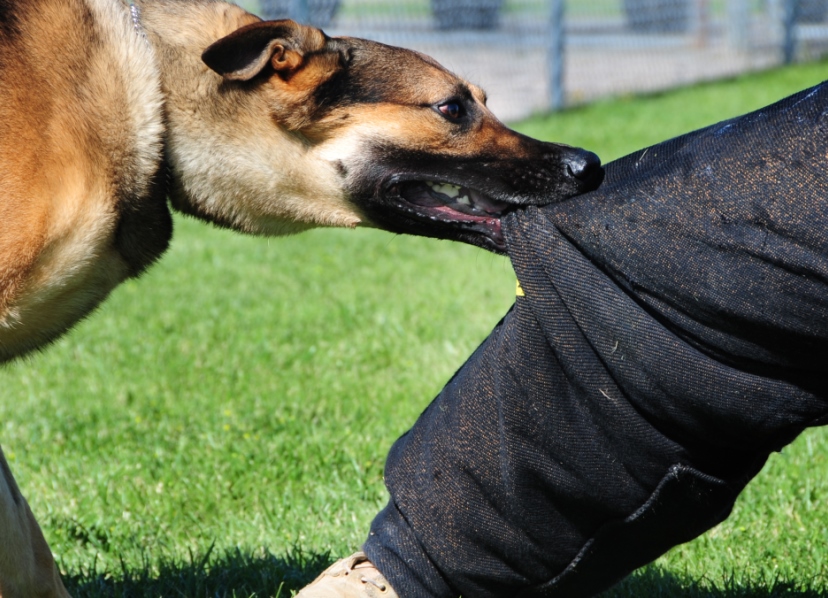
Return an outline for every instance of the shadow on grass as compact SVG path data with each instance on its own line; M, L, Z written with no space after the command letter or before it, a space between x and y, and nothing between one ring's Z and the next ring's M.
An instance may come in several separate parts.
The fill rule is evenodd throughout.
M97 571L94 565L87 571L72 572L63 579L73 598L289 598L292 592L307 584L333 561L330 554L307 554L296 548L283 556L277 556L265 551L255 554L235 549L216 556L212 550L202 557L192 556L185 562L146 560L141 568L131 568L123 563L120 571ZM824 578L795 581L773 578L750 580L735 576L716 580L695 580L685 576L678 576L658 567L650 566L636 572L612 589L602 594L600 598L818 598L826 596Z
M638 571L610 590L601 594L600 598L725 598L822 598L826 596L824 578L792 581L776 578L764 578L752 580L734 576L713 580L694 580L688 577L678 576L658 567L650 566Z
M183 563L169 560L153 561L146 560L141 568L131 567L122 562L121 571L98 571L94 564L89 570L73 571L64 577L64 582L72 598L157 598L161 597L212 598L289 598L292 590L297 590L313 580L334 559L328 554L307 554L297 549L284 556L277 556L265 551L254 554L235 549L216 556L211 549L205 556L192 556Z

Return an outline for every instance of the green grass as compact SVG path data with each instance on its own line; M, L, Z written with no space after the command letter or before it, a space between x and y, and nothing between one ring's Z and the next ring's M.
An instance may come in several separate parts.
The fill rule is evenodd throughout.
M332 559L358 548L374 515L386 499L381 473L385 454L511 304L515 281L508 260L457 244L364 231L320 230L289 238L268 240L243 237L178 217L173 245L163 260L139 280L122 285L95 314L45 352L0 370L0 441L60 563L74 596L288 596ZM610 596L816 596L828 590L828 435L813 429L778 456L741 497L732 518L696 541L679 547L614 590ZM518 127L529 134L589 147L609 159L663 139L760 106L822 80L828 64L822 63L654 96L614 100L524 122Z

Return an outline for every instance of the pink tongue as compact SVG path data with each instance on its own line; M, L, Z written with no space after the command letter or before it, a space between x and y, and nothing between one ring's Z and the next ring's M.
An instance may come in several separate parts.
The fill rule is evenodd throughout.
M497 201L476 190L465 188L460 188L458 197L468 196L468 203L461 203L446 195L436 193L427 187L425 183L420 182L410 185L404 186L402 190L402 196L411 203L437 211L444 212L460 213L469 216L468 220L486 219L489 215L498 216L509 207L506 203Z
M431 208L433 212L445 214L449 216L451 220L459 222L474 222L490 224L494 222L500 223L497 214L492 214L472 213L461 211L456 208L459 204L452 204L448 205L442 205Z
M493 240L500 246L504 246L504 241L501 222L499 218L493 216L473 215L457 211L448 206L440 206L432 209L434 212L446 214L450 220L457 222L476 223L482 225L488 229Z

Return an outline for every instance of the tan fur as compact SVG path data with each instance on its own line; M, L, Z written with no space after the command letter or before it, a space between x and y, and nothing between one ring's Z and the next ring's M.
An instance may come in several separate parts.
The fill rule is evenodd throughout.
M271 235L297 232L316 226L355 226L362 221L361 213L344 196L340 177L332 164L316 157L304 137L281 127L262 127L262 116L273 112L267 93L252 94L240 89L221 89L222 78L208 69L200 59L201 50L219 38L259 19L237 7L221 3L167 2L141 1L142 21L158 53L161 66L169 126L168 157L178 182L171 199L177 208L249 233ZM302 104L305 97L291 97L291 107ZM186 29L179 26L181 22L188 22Z
M160 88L150 48L135 35L124 7L108 0L62 0L58 2L19 2L15 11L14 31L0 37L0 198L0 362L41 345L61 333L101 301L130 271L112 241L118 222L114 198L127 193L140 198L149 192L149 180L157 170L161 147L162 124ZM3 598L68 597L47 544L27 504L18 489L0 449L0 594Z
M0 135L0 231L0 361L51 340L97 304L128 274L128 268L111 243L117 220L113 197L125 191L138 196L145 195L160 158L162 126L160 90L150 48L133 34L125 8L108 0L68 1L26 3L26 34L0 41L4 52L12 50L17 58L3 65L0 117L4 125ZM92 32L83 25L88 17L98 25Z
M164 191L159 182L164 149L172 182L169 199L179 210L243 232L266 235L288 234L318 226L375 225L366 211L374 193L371 169L387 146L399 152L427 153L441 160L486 161L486 185L495 160L508 158L504 171L511 172L518 158L534 169L550 150L507 129L485 108L485 94L422 54L354 38L329 39L320 30L278 21L275 29L239 7L216 0L138 0L143 31L138 32L122 0L0 0L0 9L11 14L9 29L0 37L0 265L0 362L48 343L95 307L120 281L144 269L166 246ZM206 65L201 52L222 40L243 40L249 32L283 31L267 43L259 59L221 75ZM359 54L348 83L368 100L345 101L316 97L320 89L349 68L347 53ZM474 121L461 131L433 108L460 95L473 105Z
M164 123L160 76L153 49L134 28L127 6L115 0L13 0L16 32L0 34L0 362L35 349L55 338L97 305L132 270L114 241L119 225L119 201L151 202L153 180L161 160ZM174 203L182 209L254 234L283 234L317 226L356 226L362 216L345 200L336 166L312 154L306 137L279 127L262 127L271 109L265 97L217 92L222 80L199 60L201 51L215 40L257 19L236 7L219 3L193 4L144 5L145 24L160 53L169 118L174 132L168 150L175 176ZM48 546L0 451L0 598L67 597ZM286 93L294 106L302 103L305 93L324 78L325 68L305 70ZM284 117L294 126L307 117L298 111ZM298 62L302 58L288 53L284 59ZM323 37L308 28L309 36Z
M166 195L179 210L243 232L266 235L288 234L318 226L378 225L397 231L396 212L403 213L403 231L427 235L440 219L410 216L420 204L406 204L402 195L388 196L398 174L430 181L456 161L449 183L467 185L456 172L467 172L468 184L495 185L526 203L557 187L536 182L543 176L570 189L555 178L563 163L551 158L560 148L527 139L505 128L485 107L485 94L421 54L362 40L326 37L321 31L286 21L267 23L235 6L216 0L138 0L141 27L136 27L124 0L0 0L0 363L46 345L91 311L125 278L137 275L165 250L172 230ZM0 598L68 597L45 540L0 451ZM463 126L440 115L440 106L463 97L471 114ZM517 160L534 174L518 180L535 182L524 190L515 180ZM485 212L486 234L497 231L497 217ZM468 214L456 213L462 233L468 233ZM409 162L425 163L419 172Z

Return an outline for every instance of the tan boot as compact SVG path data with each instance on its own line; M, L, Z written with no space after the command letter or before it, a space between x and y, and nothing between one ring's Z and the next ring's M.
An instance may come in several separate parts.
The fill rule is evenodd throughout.
M362 552L357 552L349 557L339 560L328 568L313 582L300 591L294 598L399 598L386 579Z

